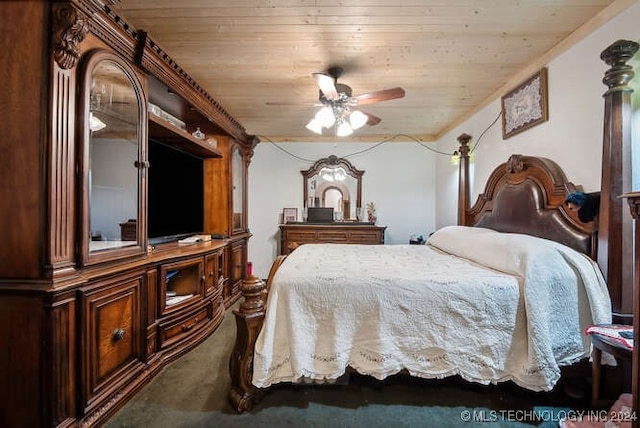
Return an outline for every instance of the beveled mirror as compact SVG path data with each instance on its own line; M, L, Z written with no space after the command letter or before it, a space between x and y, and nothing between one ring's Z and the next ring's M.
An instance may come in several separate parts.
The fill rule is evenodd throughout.
M233 232L241 232L244 228L244 206L245 202L243 196L245 193L244 189L245 185L245 177L244 160L243 155L238 144L234 144L231 151L231 161L232 197L232 209L233 207L232 228Z
M86 64L82 101L84 114L82 122L83 142L80 148L82 163L80 183L83 197L82 222L82 250L84 263L97 262L143 252L146 240L143 204L146 196L144 182L146 161L144 96L141 82L127 62L109 52L97 52L90 57Z
M315 162L313 166L307 170L301 171L303 178L304 208L315 207L332 207L337 220L362 221L361 199L363 171L356 168L346 159L332 155Z

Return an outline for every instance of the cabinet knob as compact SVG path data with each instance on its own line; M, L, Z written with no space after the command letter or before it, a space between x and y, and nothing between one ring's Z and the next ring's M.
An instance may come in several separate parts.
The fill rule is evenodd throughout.
M151 165L150 164L148 161L137 161L137 159L134 163L134 165L135 167L140 169L147 168Z
M116 328L113 333L112 337L112 341L117 342L123 339L125 335L125 330L121 328Z

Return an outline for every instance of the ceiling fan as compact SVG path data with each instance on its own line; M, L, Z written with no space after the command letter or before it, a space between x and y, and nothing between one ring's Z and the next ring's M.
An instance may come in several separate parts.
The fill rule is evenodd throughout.
M306 126L309 130L321 135L323 129L336 125L336 136L347 136L366 124L372 126L381 122L381 118L354 108L358 106L405 97L405 90L398 87L352 96L352 89L347 85L337 82L338 78L343 74L343 69L339 67L330 67L326 73L311 73L319 89L319 100L322 106L315 116Z

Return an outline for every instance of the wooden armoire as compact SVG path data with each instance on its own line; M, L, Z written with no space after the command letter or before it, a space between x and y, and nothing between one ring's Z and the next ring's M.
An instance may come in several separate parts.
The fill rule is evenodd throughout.
M247 260L247 169L257 141L143 30L133 28L110 8L110 0L71 0L61 1L0 2L3 24L0 29L3 58L0 75L3 86L0 128L0 239L0 366L0 426L100 426L163 366L204 340L220 323L226 309L238 298Z

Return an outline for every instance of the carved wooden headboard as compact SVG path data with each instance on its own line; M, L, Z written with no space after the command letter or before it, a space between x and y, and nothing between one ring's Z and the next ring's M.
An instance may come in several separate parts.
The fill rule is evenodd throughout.
M567 210L564 201L569 194L577 190L575 186L567 180L565 174L555 162L545 158L514 154L508 160L497 167L488 178L484 192L479 195L475 204L469 209L465 210L464 221L465 225L489 228L503 232L522 233L556 241L582 252L595 259L596 253L595 226L593 222L585 224L578 220L575 212Z

